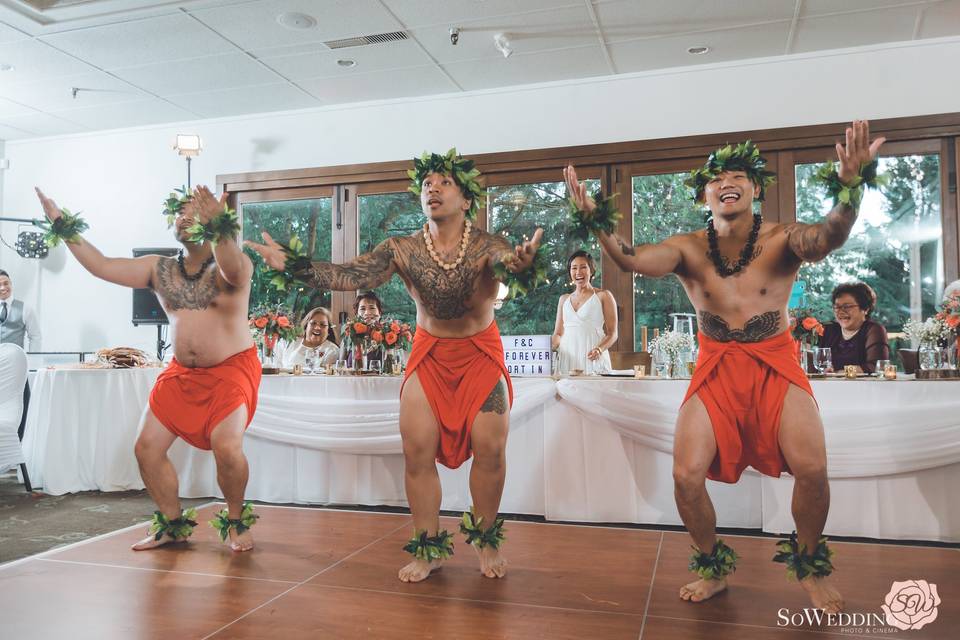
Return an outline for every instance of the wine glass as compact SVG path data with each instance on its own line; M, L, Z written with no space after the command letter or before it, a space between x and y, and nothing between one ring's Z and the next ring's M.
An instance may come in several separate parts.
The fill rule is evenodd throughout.
M814 364L818 372L822 374L833 371L832 355L830 347L816 347L815 358Z
M306 348L304 355L304 372L310 374L316 372L317 362L317 353L314 349Z

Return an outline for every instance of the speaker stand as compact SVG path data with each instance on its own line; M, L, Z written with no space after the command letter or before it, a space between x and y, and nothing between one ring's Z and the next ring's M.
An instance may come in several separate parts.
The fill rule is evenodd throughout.
M164 325L158 323L157 328L157 357L158 361L162 362L164 357L165 352L170 345L166 343L163 335L163 331Z

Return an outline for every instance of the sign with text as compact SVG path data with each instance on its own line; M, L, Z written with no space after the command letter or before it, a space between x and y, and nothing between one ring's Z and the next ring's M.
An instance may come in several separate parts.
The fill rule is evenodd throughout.
M511 375L534 376L551 376L551 335L526 335L524 336L501 336L505 357L505 363L508 371Z

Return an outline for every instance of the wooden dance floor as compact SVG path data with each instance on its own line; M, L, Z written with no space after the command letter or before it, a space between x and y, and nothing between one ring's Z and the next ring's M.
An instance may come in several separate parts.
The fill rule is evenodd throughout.
M504 580L489 580L480 575L475 554L457 535L456 556L426 582L412 585L397 581L397 570L409 557L400 549L412 532L408 515L260 506L255 551L236 555L221 543L206 522L218 507L202 507L200 524L190 542L151 552L132 553L128 545L144 536L145 526L138 526L0 567L0 636L13 639L175 639L426 638L463 639L499 638L808 640L867 634L835 627L777 628L779 608L799 612L809 604L797 585L786 581L783 565L773 564L774 539L727 536L742 559L728 592L697 606L678 600L677 591L688 580L689 537L680 532L508 522L505 550L511 569ZM845 596L849 612L879 613L894 580L920 579L936 584L942 601L937 620L918 631L869 633L873 637L956 638L960 625L960 552L956 549L836 542L836 584ZM442 525L453 531L458 521L446 517Z

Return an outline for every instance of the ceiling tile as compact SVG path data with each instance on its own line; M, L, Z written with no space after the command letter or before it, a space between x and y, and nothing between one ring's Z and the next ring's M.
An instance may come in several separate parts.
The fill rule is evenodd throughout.
M381 44L340 49L335 51L324 50L290 56L260 57L264 62L286 78L294 80L305 78L336 76L397 68L428 65L432 64L431 60L414 41L400 41ZM354 67L346 68L336 64L339 59L349 59L357 62Z
M890 42L911 40L913 33L918 7L911 6L815 18L805 18L799 21L791 53L796 53L839 48L844 48Z
M0 43L14 42L30 38L30 35L16 29L3 23L0 23Z
M43 136L62 135L86 131L87 127L81 124L63 119L51 114L37 112L32 114L16 116L2 119L2 124L27 131L37 136Z
M266 0L206 10L190 11L195 16L245 50L320 41L399 30L401 26L377 0L283 0ZM278 24L277 17L284 12L301 12L313 17L319 22L315 27L303 30L290 30Z
M116 24L106 25L43 36L41 40L104 69L109 69L227 53L236 51L235 47L195 20L183 14L174 14Z
M94 72L80 75L49 78L35 83L21 84L0 88L0 96L22 103L43 111L52 111L115 102L130 101L147 97L143 92L123 81L102 72ZM81 89L74 98L71 91L75 87Z
M283 79L243 53L230 54L118 69L112 71L118 76L137 86L161 96L203 91L219 90L243 86L273 83Z
M591 19L584 4L553 11L532 13L521 16L509 16L473 22L463 28L457 46L451 45L447 28L442 25L413 30L413 35L439 63L445 63L486 58L503 58L502 54L494 47L493 36L501 32L507 36L515 54L594 45L599 42Z
M4 87L15 84L34 82L45 77L62 76L85 73L95 70L91 66L79 61L72 57L57 51L44 43L34 40L25 40L12 43L0 44L0 64L10 64L15 67L12 71L4 72L0 78L0 92Z
M4 125L0 119L0 140L6 141L22 139L33 137L35 137L36 134Z
M59 111L55 114L93 129L113 129L146 125L158 123L191 120L198 119L195 114L159 99L119 103Z
M299 109L318 106L322 103L317 99L292 86L288 83L277 83L268 85L262 85L217 91L169 96L169 100L174 103L208 118Z
M443 66L450 73L465 90L472 90L607 75L609 71L605 58L599 45L534 53L524 55L516 54L507 59L501 58L455 62Z
M907 5L918 5L926 0L803 0L801 17L806 17L843 12L876 9Z
M924 10L919 36L921 38L929 38L953 36L960 34L960 0L948 0L942 3L929 5Z
M368 73L360 73L347 77L308 79L298 83L326 103L343 103L446 93L458 91L457 87L439 70L434 65Z
M583 6L583 0L403 0L384 0L384 4L409 28L438 25L453 26L461 26L471 21L512 14L567 7Z
M38 112L37 110L25 105L1 98L0 99L0 119L11 116L22 115Z
M727 0L675 0L663 3L637 2L630 0L618 0L597 5L596 10L606 41L613 42L648 37L708 30L718 30L773 21L793 19L796 0L738 0L734 3Z
M773 56L784 54L790 24L788 20L759 26L650 39L610 44L609 49L618 72L622 73L723 62L745 58ZM711 48L709 54L697 56L686 53L690 46L707 46Z

